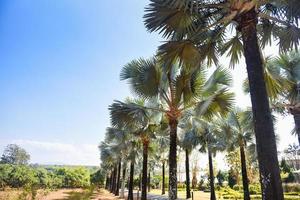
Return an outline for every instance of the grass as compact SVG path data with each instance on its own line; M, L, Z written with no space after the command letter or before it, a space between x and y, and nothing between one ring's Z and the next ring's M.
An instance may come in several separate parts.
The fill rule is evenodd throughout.
M211 194L200 191L195 191L193 192L194 198L195 200L198 199L205 200L209 200L210 195ZM184 191L178 191L178 198L183 199L187 198L186 197L186 192ZM148 193L153 194L161 195L161 190L157 189L152 189L151 192ZM166 192L166 197L168 194L166 190Z

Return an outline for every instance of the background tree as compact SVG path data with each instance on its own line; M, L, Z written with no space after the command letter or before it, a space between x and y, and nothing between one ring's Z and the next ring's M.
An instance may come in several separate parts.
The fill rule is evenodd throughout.
M285 109L294 117L295 127L294 131L298 138L299 146L300 144L300 52L290 52L288 53L279 55L276 59L270 60L269 65L280 70L281 77L285 80L282 89L280 93L279 103L284 106Z
M215 177L214 175L213 158L216 155L217 151L224 151L226 147L225 141L226 143L226 141L222 134L220 134L218 123L216 123L216 118L215 118L210 122L197 118L195 118L195 130L200 138L199 140L200 142L200 149L199 151L203 153L207 152L208 157L209 171L210 193L210 200L216 200L215 187L214 181Z
M226 120L221 122L220 127L222 131L226 136L225 137L227 141L229 151L234 151L238 147L240 151L240 155L241 167L243 183L244 196L244 200L250 200L249 184L248 173L247 175L246 153L247 145L253 141L253 134L254 136L253 127L252 115L251 111L243 111L237 108L230 112Z
M131 132L137 137L140 138L141 143L143 146L143 159L142 182L142 200L146 200L147 196L147 192L148 154L150 142L155 136L155 134L160 128L159 124L161 117L158 112L151 110L144 109L145 105L145 101L141 100L136 100L132 101L128 100L128 103L124 103L119 101L115 101L109 108L111 115L111 121L113 126L121 128L129 128L135 131Z
M7 145L2 155L1 159L1 163L8 164L25 165L27 165L28 164L30 160L30 156L26 151L26 150L15 144L11 144Z

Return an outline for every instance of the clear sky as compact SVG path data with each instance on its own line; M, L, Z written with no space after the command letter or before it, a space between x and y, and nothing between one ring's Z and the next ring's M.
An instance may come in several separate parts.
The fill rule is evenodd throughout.
M148 0L118 0L112 1L90 0L2 0L0 8L0 152L8 143L15 143L19 144L28 150L32 157L32 162L45 163L98 165L99 161L99 154L97 146L103 138L105 129L109 124L108 106L115 99L121 100L130 95L128 87L125 82L119 82L119 72L123 65L135 58L152 56L162 39L158 35L148 33L144 27L143 20L144 8ZM280 121L278 132L284 137L279 145L279 149L286 147L288 143L296 142L296 138L289 135L292 125L291 117ZM238 93L237 104L243 106L249 104L249 98L242 95L240 90L241 82L245 76L244 66L242 64L239 69L234 71L235 79L235 89Z

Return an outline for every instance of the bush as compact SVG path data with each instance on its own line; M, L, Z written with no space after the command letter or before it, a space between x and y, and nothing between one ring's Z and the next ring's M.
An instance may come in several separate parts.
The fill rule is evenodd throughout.
M84 168L64 168L62 167L53 169L35 168L23 165L0 164L0 188L3 189L6 187L17 188L30 188L30 190L33 188L44 188L42 189L48 188L52 189L61 188L85 188L90 186L90 174L88 170Z
M105 175L102 170L99 170L95 172L96 173L91 174L90 179L92 184L97 186L99 187L103 187L104 185L105 179Z
M254 184L256 185L249 185L249 191L251 195L256 194L261 194L261 189L259 184Z
M294 183L290 183L286 184L283 184L283 185L284 192L288 192L286 193L293 192L300 192L300 184Z
M233 187L233 186L237 184L237 182L236 177L235 177L233 172L231 171L233 170L230 170L228 176L228 184L232 189Z
M9 177L6 181L7 185L11 187L18 188L23 187L26 185L37 185L39 181L38 182L38 178L35 175L34 170L26 166L20 165L11 165L12 169L10 172Z
M233 190L238 191L242 191L243 190L243 186L241 185L234 185L233 188Z
M177 183L177 187L178 189L182 189L186 188L186 184L184 183Z
M90 186L90 174L88 170L83 168L58 168L54 173L59 176L62 176L62 182L63 187L68 188L85 188Z

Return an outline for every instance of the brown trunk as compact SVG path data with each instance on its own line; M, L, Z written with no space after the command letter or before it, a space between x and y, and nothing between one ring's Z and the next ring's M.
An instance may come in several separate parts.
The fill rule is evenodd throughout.
M214 179L213 164L212 155L210 150L208 148L208 152L209 166L209 170L210 178L209 176L210 182L210 200L216 200L215 190L214 185Z
M247 174L246 159L245 155L244 146L242 143L240 146L240 155L241 159L242 175L243 184L244 196L244 200L250 200L249 185L248 176Z
M150 170L149 169L148 176L148 192L152 191L151 190L151 186L150 182L151 182Z
M299 146L300 144L300 115L299 114L295 114L294 116L293 114L295 124L295 128L298 139Z
M128 187L128 200L133 200L133 189L134 173L134 161L131 161L130 166L130 177Z
M116 185L117 171L117 166L115 166L114 169L113 178L112 191L110 192L114 193L116 189Z
M147 200L147 173L148 157L148 151L149 141L147 140L143 140L143 161L142 182L142 189L141 200Z
M239 29L241 31L242 35L244 50L244 54L246 62L249 82L252 107L255 129L259 167L261 174L262 200L283 200L283 193L278 160L276 142L273 124L269 104L263 73L263 65L262 58L258 42L256 26L257 24L257 14L254 8L242 16Z
M170 134L170 141L169 160L169 200L176 200L177 198L177 129L178 121L173 119L174 120L169 120Z
M121 198L124 198L125 186L126 172L127 166L127 162L124 162L123 165L122 175L121 188Z
M108 173L106 177L105 189L108 190L109 188L109 186L110 182L109 184L110 181Z
M113 178L114 170L112 170L110 176L110 180L109 191L112 192L113 184Z
M162 164L162 195L166 194L165 193L165 161L163 161Z
M186 172L186 197L187 199L191 198L190 183L190 178L189 163L189 152L186 148L185 152L186 156L185 162Z
M119 196L120 183L121 171L121 161L120 159L118 166L118 170L117 174L118 172L117 177L116 184L115 195L118 196Z

